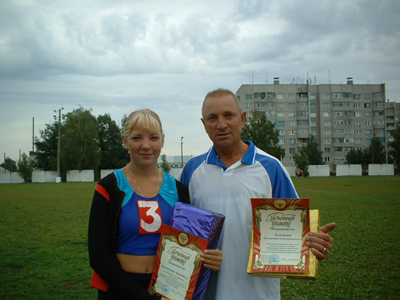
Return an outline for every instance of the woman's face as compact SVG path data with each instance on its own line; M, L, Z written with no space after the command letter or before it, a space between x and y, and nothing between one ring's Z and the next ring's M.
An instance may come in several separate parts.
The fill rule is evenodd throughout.
M129 150L131 162L136 165L141 166L155 164L157 160L160 155L163 145L164 141L164 137L158 132L139 127L132 130L128 136L123 136L123 140L125 148Z

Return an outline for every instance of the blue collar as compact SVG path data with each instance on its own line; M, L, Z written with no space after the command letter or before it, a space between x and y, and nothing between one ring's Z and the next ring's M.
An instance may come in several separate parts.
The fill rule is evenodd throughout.
M246 140L245 143L249 145L249 147L247 151L243 157L242 156L241 162L249 165L253 165L255 162L256 148L253 142L249 140ZM223 168L226 169L226 167L220 160L215 149L214 145L209 151L207 156L206 159L206 163L209 164L214 164Z

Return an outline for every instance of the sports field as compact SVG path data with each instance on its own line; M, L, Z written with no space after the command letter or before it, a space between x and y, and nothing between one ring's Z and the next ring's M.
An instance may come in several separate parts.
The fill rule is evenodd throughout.
M338 226L331 234L335 240L334 249L328 258L320 263L318 281L296 280L282 280L282 299L400 299L400 232L398 224L400 217L400 177L358 177L293 179L300 197L310 199L312 209L320 209L321 225L335 220ZM96 292L88 284L92 272L88 263L87 246L87 228L89 211L95 183L55 183L53 184L26 184L0 185L0 299L96 299Z

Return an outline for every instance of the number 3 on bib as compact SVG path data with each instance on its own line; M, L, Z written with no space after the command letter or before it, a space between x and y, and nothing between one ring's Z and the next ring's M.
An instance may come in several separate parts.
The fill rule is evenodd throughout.
M138 200L137 203L139 211L140 219L139 234L143 234L154 233L159 232L162 224L161 211L158 201L150 201Z

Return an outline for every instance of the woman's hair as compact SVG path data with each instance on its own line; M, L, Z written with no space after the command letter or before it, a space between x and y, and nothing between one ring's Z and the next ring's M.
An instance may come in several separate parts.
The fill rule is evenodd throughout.
M127 136L131 133L132 130L140 127L152 131L159 132L161 137L163 136L163 133L161 121L159 117L156 113L151 110L147 109L143 109L132 112L126 120L124 126L124 135Z

